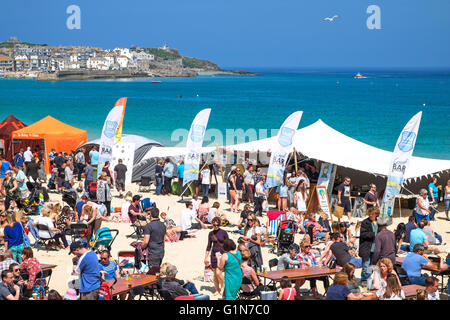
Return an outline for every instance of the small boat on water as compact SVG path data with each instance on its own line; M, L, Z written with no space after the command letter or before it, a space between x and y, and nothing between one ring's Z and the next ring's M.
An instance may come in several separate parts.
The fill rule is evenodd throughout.
M161 81L151 81L151 83L155 84L159 84L163 82Z
M362 75L360 75L362 74L358 72L354 77L355 79L359 79L368 78L366 77Z

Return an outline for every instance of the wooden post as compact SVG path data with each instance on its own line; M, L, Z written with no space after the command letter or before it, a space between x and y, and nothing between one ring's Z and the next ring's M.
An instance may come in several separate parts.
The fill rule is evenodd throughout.
M221 172L222 182L225 182L223 169L221 162L220 151L218 146L216 143L216 147L218 158L220 170Z
M294 156L295 166L295 172L298 172L297 157L297 155L295 147L293 149Z

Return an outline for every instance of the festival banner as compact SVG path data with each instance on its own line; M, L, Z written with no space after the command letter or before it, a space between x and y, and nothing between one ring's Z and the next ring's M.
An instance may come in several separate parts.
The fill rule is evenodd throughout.
M104 163L111 160L113 152L113 146L115 142L115 138L119 127L123 119L123 115L128 98L124 97L119 99L109 113L105 121L102 132L100 141L99 156L97 176L99 176L104 165Z
M124 117L125 113L126 105L126 101L122 104L124 105L122 113L122 115L115 137L115 142L117 143L121 141L122 134L123 122ZM124 99L128 99L126 98L121 98Z
M196 116L193 121L188 135L186 147L187 153L184 160L184 172L183 187L187 183L194 180L198 179L201 151L205 133L211 110L212 109L207 108L199 112Z
M292 114L285 120L278 133L276 141L275 146L273 147L268 170L266 183L268 188L275 187L281 185L283 181L284 172L288 158L289 153L293 151L293 139L298 127L300 121L302 116L303 111L297 111Z
M414 149L422 114L422 112L419 112L409 120L398 138L391 160L387 182L381 206L381 217L387 217L392 215L394 207L394 203L396 195L399 194L404 181L404 176L408 168L410 159Z

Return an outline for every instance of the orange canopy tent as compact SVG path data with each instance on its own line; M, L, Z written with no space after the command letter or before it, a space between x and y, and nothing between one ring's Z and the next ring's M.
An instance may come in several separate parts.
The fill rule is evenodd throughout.
M12 139L29 140L43 140L45 159L45 168L47 173L50 173L48 155L52 148L57 152L69 152L76 149L87 142L87 131L76 128L68 125L50 116L48 116L35 123L16 131L12 132Z

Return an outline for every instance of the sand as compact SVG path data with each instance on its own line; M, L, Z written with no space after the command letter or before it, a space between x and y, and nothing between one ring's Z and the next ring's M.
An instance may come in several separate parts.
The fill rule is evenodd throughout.
M203 229L196 233L196 238L186 239L181 242L165 243L165 255L163 261L176 265L179 272L177 278L185 280L191 280L200 292L211 295L211 299L218 299L212 296L214 288L213 282L205 282L198 280L203 278L205 252L207 243L208 230ZM68 255L69 250L49 251L34 249L35 255L41 263L58 265L53 271L49 289L54 289L63 295L68 288L68 282L78 277L72 275L72 255ZM156 203L161 212L168 212L168 218L173 219L179 226L181 209L185 208L185 204L177 201L181 198L177 196L155 196L153 187L149 192L139 193L137 184L131 184L126 187L127 191L147 197ZM116 259L120 250L134 250L129 244L136 239L125 237L133 232L129 223L123 223L103 222L102 227L119 230L119 234L112 246L112 255ZM436 221L431 223L434 231L442 235L444 243L450 243L450 221L445 220L444 210L440 206L440 213L436 215ZM230 213L228 202L220 201L221 205L219 209L224 211L230 221L235 224L239 221L239 213ZM269 247L262 247L264 266L268 267L268 261L278 256L269 252ZM408 210L402 210L403 218L394 218L394 223L388 228L392 231L399 222L407 222ZM112 207L120 207L123 200L117 197L118 193L114 189ZM302 293L310 294L308 281L301 288ZM50 200L61 201L61 195L50 193ZM319 294L325 293L321 282L317 282ZM237 241L239 234L229 233L230 238ZM299 243L304 235L296 234L295 242ZM237 227L224 227L226 231L237 230ZM260 220L264 225L267 220L265 215ZM441 249L448 248L448 245L441 245ZM360 276L360 268L355 275ZM353 234L355 224L351 228ZM211 198L210 202L216 200ZM240 209L244 208L242 203ZM31 236L32 244L34 240Z

